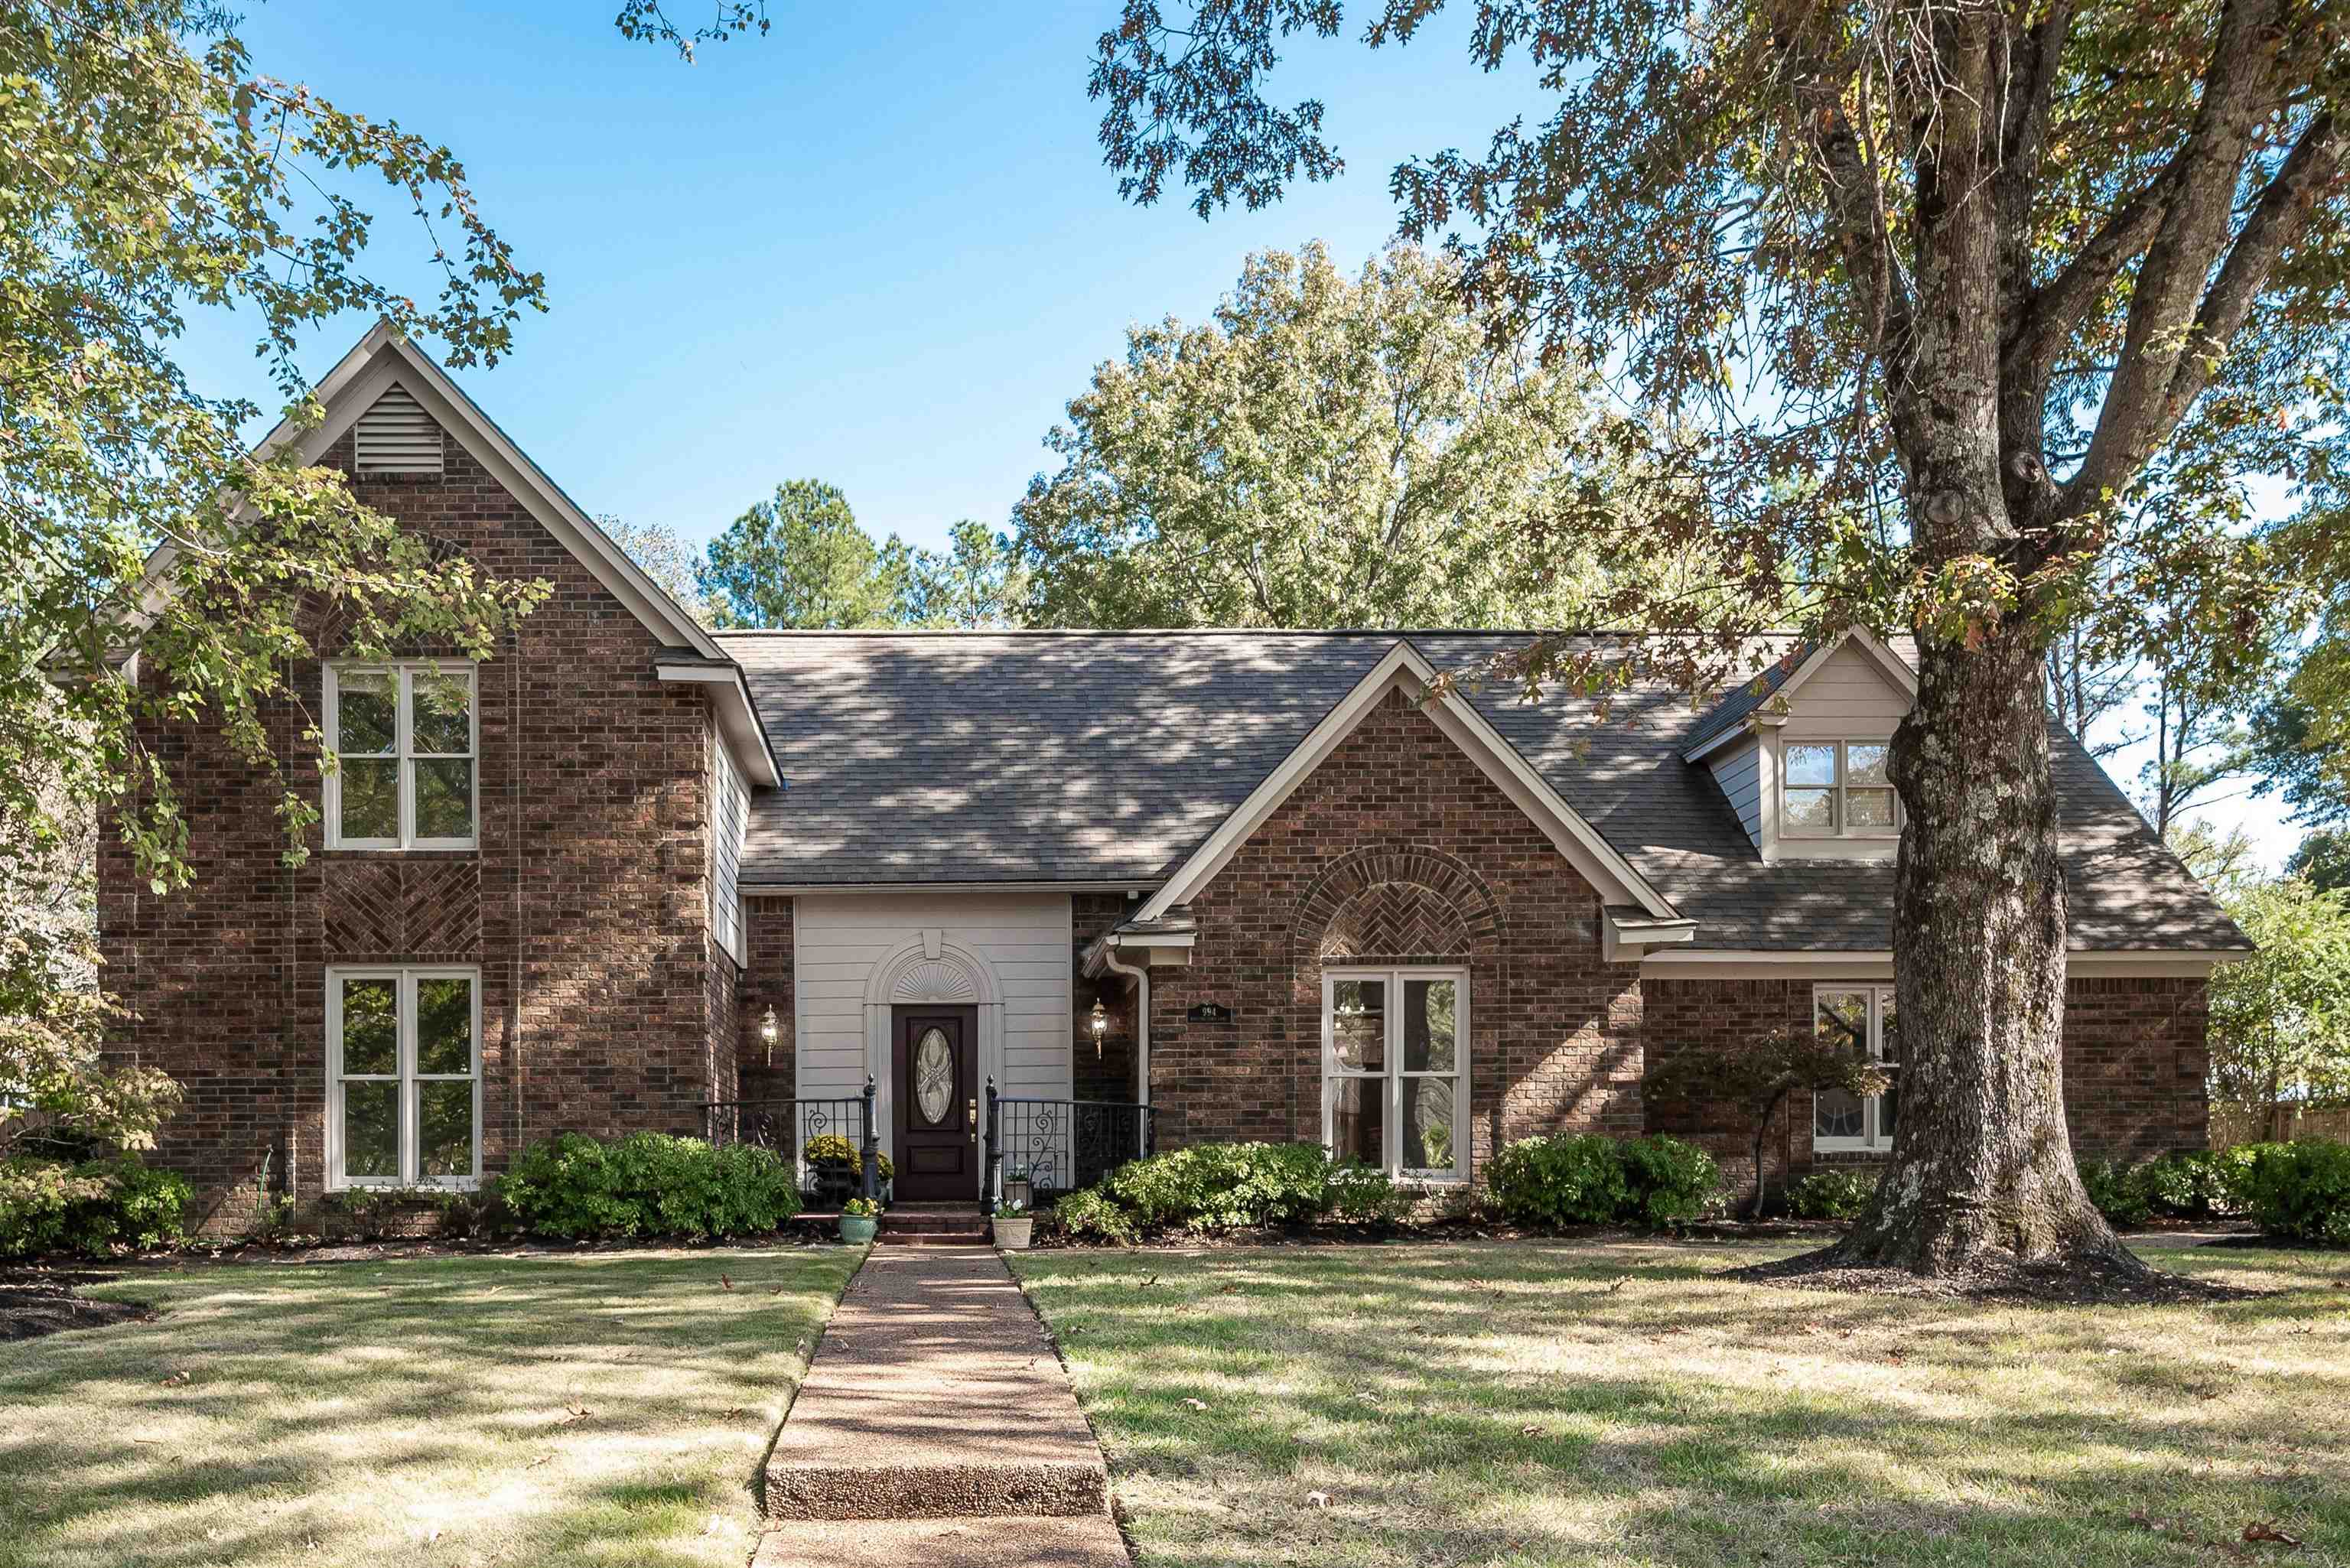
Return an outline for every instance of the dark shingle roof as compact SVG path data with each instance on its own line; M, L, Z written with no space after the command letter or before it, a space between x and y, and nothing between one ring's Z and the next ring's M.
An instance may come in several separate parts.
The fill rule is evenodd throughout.
M1388 650L1400 633L1016 633L1013 634L735 633L720 639L742 665L791 787L758 796L744 857L744 881L799 884L1068 881L1152 883L1167 875ZM1873 950L1887 947L1893 868L1889 861L1761 861L1707 768L1679 755L1722 711L1696 712L1685 695L1656 685L1620 697L1604 720L1586 698L1555 692L1531 705L1502 687L1470 693L1489 720L1682 913L1698 919L1700 948ZM2232 948L2242 940L2209 895L2188 877L2096 763L2061 732L2053 742L2076 949ZM1413 632L1409 639L1440 669L1465 669L1524 639L1493 633Z

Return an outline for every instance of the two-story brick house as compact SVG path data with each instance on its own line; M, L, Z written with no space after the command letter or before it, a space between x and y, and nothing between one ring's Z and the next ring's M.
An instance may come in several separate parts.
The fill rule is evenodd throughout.
M1468 1181L1499 1144L1542 1129L1672 1130L1742 1158L1735 1118L1717 1107L1644 1100L1646 1068L1696 1042L1789 1027L1828 1030L1898 1061L1887 929L1898 807L1884 778L1884 746L1915 690L1901 652L1866 638L1758 652L1762 679L1705 711L1664 689L1635 692L1605 720L1575 698L1426 690L1506 641L1482 633L717 633L697 627L423 355L379 328L321 383L324 423L277 436L348 472L364 500L499 575L548 580L555 592L492 659L310 668L276 731L324 815L306 865L285 867L273 790L202 730L148 736L182 771L197 881L187 894L154 897L107 850L99 901L107 981L136 1012L116 1049L174 1074L190 1091L157 1156L189 1171L231 1225L261 1189L472 1182L552 1131L703 1130L709 1104L855 1096L871 1075L901 1197L977 1196L973 1106L991 1080L1011 1096L1151 1104L1165 1139L1315 1138L1431 1185ZM2243 940L2085 753L2054 738L2072 918L2065 1083L2075 1145L2087 1154L2147 1154L2203 1142L2205 977ZM1898 1096L1796 1106L1774 1143L1773 1168L1871 1159L1888 1147ZM315 711L340 763L322 777L298 739Z

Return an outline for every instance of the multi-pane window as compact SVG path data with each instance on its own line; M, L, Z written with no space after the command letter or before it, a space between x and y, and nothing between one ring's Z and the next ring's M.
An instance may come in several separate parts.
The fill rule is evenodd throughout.
M1783 797L1783 832L1790 836L1889 836L1898 832L1896 796L1888 775L1889 745L1882 742L1791 742L1785 745Z
M740 877L741 857L747 820L748 796L740 774L723 739L713 738L712 763L711 916L712 931L719 944L740 963L746 961L743 941Z
M1468 983L1465 971L1395 969L1326 971L1324 983L1325 1140L1339 1157L1357 1158L1397 1176L1464 1180L1468 1173Z
M1889 986L1820 986L1814 991L1814 1029L1818 1037L1882 1064L1896 1081L1880 1095L1862 1098L1838 1089L1814 1094L1814 1148L1825 1150L1877 1150L1890 1147L1897 1116L1899 1055L1894 989Z
M328 972L328 1186L425 1186L470 1184L480 1175L480 1017L478 972L468 968L341 968Z
M326 746L338 761L327 774L324 805L328 848L473 848L477 843L476 722L474 670L468 664L419 663L382 666L328 666L325 684Z

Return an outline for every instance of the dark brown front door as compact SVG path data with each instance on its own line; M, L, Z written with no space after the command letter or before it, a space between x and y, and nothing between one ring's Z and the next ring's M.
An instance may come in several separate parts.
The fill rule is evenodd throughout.
M976 1199L978 1153L973 1137L972 1097L978 1093L972 1062L977 1011L970 1008L899 1008L895 1014L894 1071L895 1197L901 1201Z

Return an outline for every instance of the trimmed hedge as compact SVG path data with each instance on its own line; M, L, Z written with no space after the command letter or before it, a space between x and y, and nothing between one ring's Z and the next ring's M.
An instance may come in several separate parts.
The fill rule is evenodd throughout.
M2258 1148L2283 1146L2242 1146L2221 1151L2180 1151L2134 1163L2098 1159L2081 1161L2078 1169L2092 1202L2111 1224L2122 1227L2138 1226L2156 1214L2180 1219L2205 1220L2242 1213L2248 1206L2244 1185Z
M567 1240L645 1236L694 1238L722 1237L772 1232L800 1210L800 1200L793 1168L772 1151L743 1144L717 1147L701 1139L643 1131L612 1142L569 1133L520 1150L496 1189L498 1196L521 1227L536 1235Z
M145 1249L177 1243L188 1235L187 1215L195 1201L192 1186L176 1172L149 1168L134 1156L129 1154L73 1164L20 1159L0 1162L0 1255L20 1255L68 1251L101 1257L119 1246Z
M2319 1139L2248 1146L2240 1189L2247 1210L2265 1233L2290 1240L2350 1245L2350 1143Z
M1881 1177L1879 1172L1836 1169L1817 1170L1793 1184L1787 1193L1791 1213L1801 1219L1849 1220L1858 1218L1873 1196Z
M2145 1166L2106 1159L2092 1159L2078 1162L2078 1173L2090 1201L2111 1226L2126 1229L2143 1224L2152 1215L2153 1206Z
M1691 1144L1659 1134L1620 1139L1595 1134L1564 1134L1522 1139L1506 1146L1487 1167L1486 1181L1494 1202L1511 1221L1523 1224L1624 1224L1659 1228L1696 1218L1715 1198L1720 1170L1711 1154Z
M1055 1208L1055 1218L1066 1232L1125 1241L1146 1230L1180 1229L1205 1231L1299 1223L1324 1219L1367 1222L1394 1217L1400 1204L1395 1185L1384 1173L1350 1160L1336 1160L1318 1144L1204 1144L1164 1153L1126 1165L1092 1189L1065 1197Z

